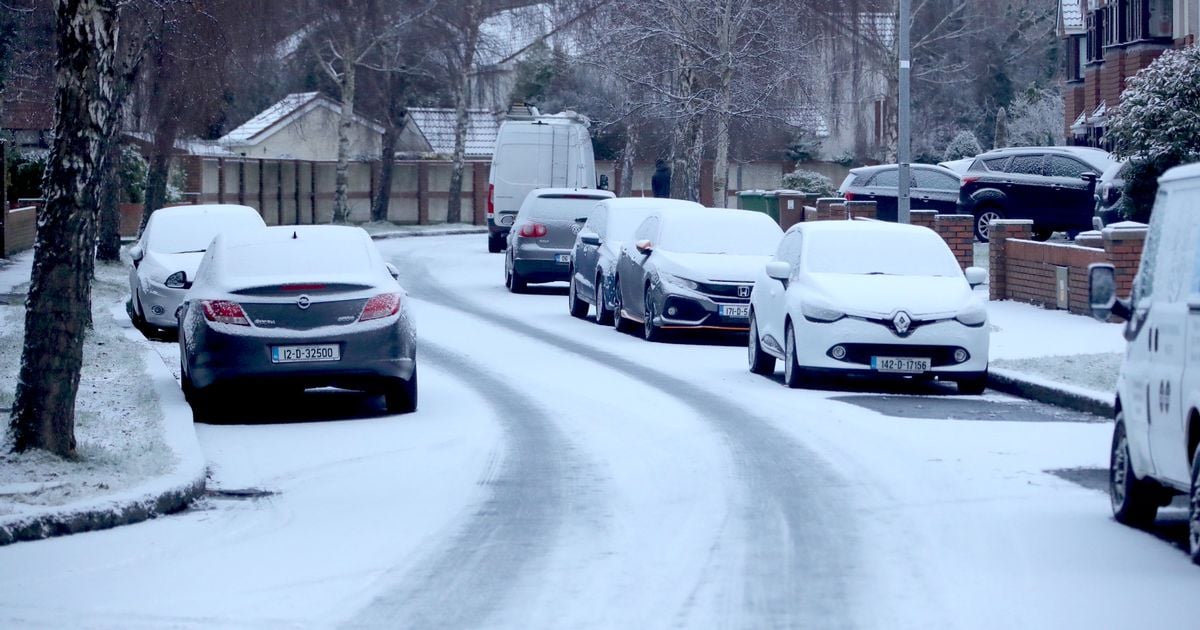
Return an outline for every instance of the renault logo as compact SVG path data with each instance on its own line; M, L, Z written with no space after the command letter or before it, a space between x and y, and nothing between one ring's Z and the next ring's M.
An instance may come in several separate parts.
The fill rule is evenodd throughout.
M310 307L311 302L310 298L306 295L300 295L297 300L297 305L301 310L305 310Z
M900 311L891 319L896 333L902 336L907 334L912 323L911 317L905 311Z
M749 298L751 291L751 286L738 286L737 293L739 298Z

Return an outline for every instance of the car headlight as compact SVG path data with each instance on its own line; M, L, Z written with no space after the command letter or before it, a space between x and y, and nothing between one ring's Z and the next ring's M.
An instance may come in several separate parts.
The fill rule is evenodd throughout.
M185 272L179 271L168 276L164 282L164 285L169 288L178 289L187 288L188 285Z
M660 271L658 275L661 281L691 290L697 290L699 286L697 282L668 273Z
M829 305L817 303L810 301L804 301L801 305L801 309L805 318L811 321L828 323L837 321L845 317L845 313Z
M987 312L983 302L975 301L961 310L956 314L955 319L961 324L972 327L979 327L985 324L987 320Z

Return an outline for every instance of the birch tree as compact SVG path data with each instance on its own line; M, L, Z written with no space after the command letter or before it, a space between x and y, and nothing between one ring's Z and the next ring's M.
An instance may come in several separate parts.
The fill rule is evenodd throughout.
M100 181L108 154L105 150L117 127L114 101L115 54L118 43L118 0L56 0L55 132L43 186L46 198L37 230L19 377L11 419L12 448L17 452L40 448L66 458L75 456L74 413L80 375L85 328L90 310L94 227Z

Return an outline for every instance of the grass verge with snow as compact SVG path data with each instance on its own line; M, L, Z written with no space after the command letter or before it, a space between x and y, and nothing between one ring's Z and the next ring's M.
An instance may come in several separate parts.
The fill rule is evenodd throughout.
M112 306L124 301L127 291L123 264L97 264L93 291L93 329L85 338L83 367L76 405L75 433L78 457L68 461L43 451L10 454L11 435L7 416L0 430L0 516L19 514L27 509L68 504L79 499L123 490L150 478L168 473L175 465L175 456L164 440L162 411L146 372L144 349L125 335L128 323L115 320ZM0 306L0 404L11 409L18 374L24 331L24 306Z

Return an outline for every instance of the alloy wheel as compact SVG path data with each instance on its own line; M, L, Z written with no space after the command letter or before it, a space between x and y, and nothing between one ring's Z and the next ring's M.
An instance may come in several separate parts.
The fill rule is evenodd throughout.
M795 344L793 328L789 325L786 330L785 367L785 382L790 388L795 380L796 359L795 354Z
M1128 477L1129 465L1128 440L1123 430L1114 446L1110 468L1110 496L1114 510L1119 510L1125 503L1128 491Z
M1003 218L999 212L992 210L986 210L981 212L977 220L976 230L982 241L988 241L990 234L990 225L992 221L999 220Z

